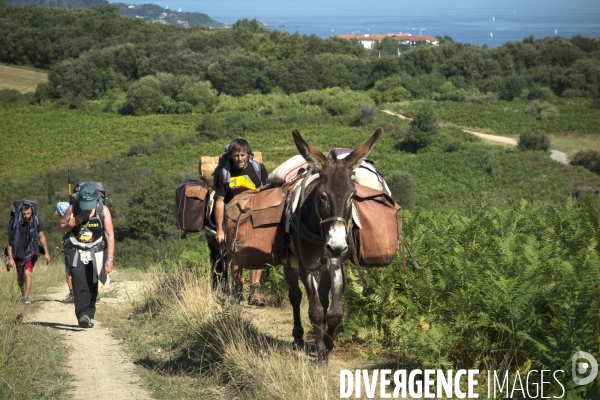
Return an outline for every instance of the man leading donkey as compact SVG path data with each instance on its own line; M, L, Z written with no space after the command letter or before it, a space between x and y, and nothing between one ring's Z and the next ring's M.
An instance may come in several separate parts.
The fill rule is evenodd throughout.
M268 176L267 171L263 164L254 160L252 151L248 142L243 139L234 139L227 148L227 152L223 156L223 160L215 170L214 175L214 188L216 196L215 207L215 221L217 222L216 239L218 243L224 243L226 235L224 229L225 215L225 204L229 203L236 195L248 190L253 190L265 184ZM260 279L262 270L251 270L251 285L248 300L248 305L263 306L267 303L260 293ZM236 262L232 262L231 268L233 283L232 303L239 304L242 296L242 267Z

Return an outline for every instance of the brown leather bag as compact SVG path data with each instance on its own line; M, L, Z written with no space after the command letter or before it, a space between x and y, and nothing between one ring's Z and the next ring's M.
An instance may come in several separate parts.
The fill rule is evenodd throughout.
M355 227L355 236L357 240L357 249L359 262L361 267L376 267L389 265L393 260L397 252L402 231L402 220L399 212L400 208L389 195L382 191L355 184L356 192L354 199L354 203L358 212L361 228Z
M232 262L236 263L245 269L262 269L280 264L282 260L284 247L284 231L282 222L285 194L281 187L273 187L268 185L255 190L244 192L238 195L227 204L225 209L227 232L227 245L229 250L233 249Z
M209 188L204 182L188 179L181 184L176 190L176 212L178 224L181 229L187 232L198 232L202 230L205 221L206 205L206 201Z

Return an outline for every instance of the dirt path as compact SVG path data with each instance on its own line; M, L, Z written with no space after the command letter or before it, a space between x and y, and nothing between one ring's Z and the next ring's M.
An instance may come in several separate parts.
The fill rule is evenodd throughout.
M484 133L471 131L461 128L465 132L469 133L484 139L512 145L518 145L517 140L510 138L502 136L486 134ZM556 150L550 149L551 158L563 164L568 164L567 154L563 152ZM409 120L413 120L399 113L388 110L383 110L385 113L396 116L402 119Z
M74 311L73 303L66 304L61 301L67 293L65 284L59 288L54 288L50 290L39 310L31 317L30 321L55 329L63 334L70 351L68 362L69 373L74 377L74 389L67 395L73 399L83 399L88 398L114 400L131 399L151 399L147 391L140 386L134 365L117 340L111 336L109 330L102 326L102 321L94 320L95 326L91 329L83 329L78 326ZM106 304L113 303L130 302L130 296L136 292L138 283L125 281L119 283L117 270L110 276L113 280L108 288L100 287L101 300L97 305L98 310Z

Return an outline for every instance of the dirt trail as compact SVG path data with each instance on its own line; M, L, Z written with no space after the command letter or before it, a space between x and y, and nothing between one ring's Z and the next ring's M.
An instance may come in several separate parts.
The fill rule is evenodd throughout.
M101 321L94 320L95 326L91 329L83 329L78 326L73 303L61 303L67 293L65 284L59 288L54 288L50 290L39 310L30 317L30 322L35 322L56 330L64 335L67 345L70 349L68 364L68 369L74 380L74 390L68 393L68 397L74 399L83 399L88 398L114 400L131 399L152 399L147 391L140 386L133 362L116 339L111 336L108 328L104 328ZM111 303L129 303L131 295L135 294L139 283L123 281L119 283L117 270L111 274L112 281L108 288L100 287L101 300L97 305L97 310Z
M481 138L502 143L513 145L517 145L517 140L510 138L502 136L494 135L471 131L461 128L465 132L472 134ZM556 150L550 149L551 158L563 164L568 164L567 154L563 152ZM402 119L409 120L413 120L399 113L388 110L383 110L385 113L396 116Z

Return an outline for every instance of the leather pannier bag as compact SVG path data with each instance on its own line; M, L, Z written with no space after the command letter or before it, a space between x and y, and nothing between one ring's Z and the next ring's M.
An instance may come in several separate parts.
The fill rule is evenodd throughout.
M282 221L285 199L285 194L281 187L273 187L268 185L256 190L244 192L238 195L227 204L225 210L227 229L227 245L229 252L233 248L232 261L245 269L263 269L280 264L283 258L284 244L284 231Z
M206 213L206 203L209 187L203 182L196 180L188 179L181 184L176 190L176 209L177 221L180 228L187 232L200 232L204 225Z
M354 202L362 228L355 227L356 246L360 267L376 267L389 265L393 260L397 252L402 228L402 220L399 212L400 208L389 195L382 191L363 186L355 183L356 192Z

